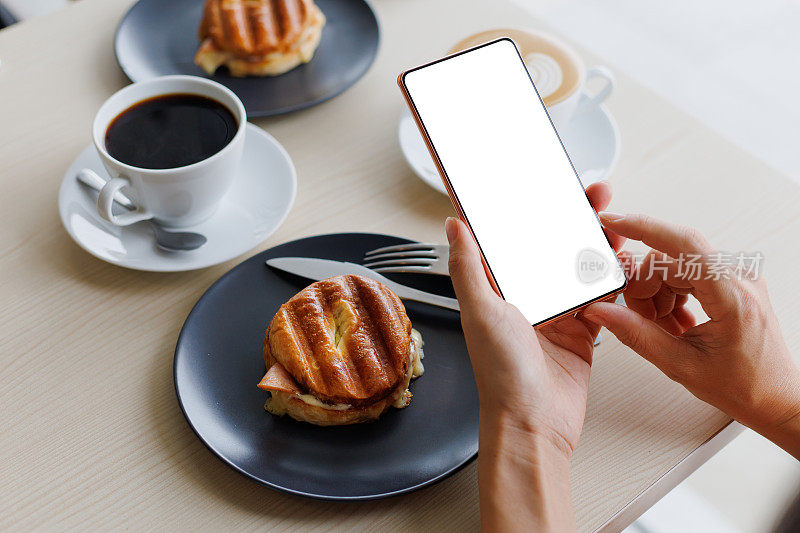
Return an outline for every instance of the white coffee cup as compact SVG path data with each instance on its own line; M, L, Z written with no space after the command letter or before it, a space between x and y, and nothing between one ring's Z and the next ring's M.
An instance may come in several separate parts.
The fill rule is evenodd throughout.
M498 28L477 33L462 40L452 48L451 52L459 51L501 37L509 37L514 40L553 121L558 126L562 126L577 116L594 108L603 102L611 93L615 84L614 75L604 66L597 66L587 69L581 58L571 47L552 35L534 30L518 28ZM591 93L587 87L589 82L596 79L602 80L602 87Z
M97 207L100 216L115 225L124 226L152 218L162 225L170 227L183 227L195 225L211 217L233 182L243 149L247 119L243 104L233 92L219 83L195 76L174 75L156 78L132 84L115 93L102 105L94 119L92 133L94 145L111 179L105 184L98 198ZM105 140L108 127L117 116L135 104L149 98L169 94L195 94L215 100L229 109L237 121L238 127L233 139L219 151L204 160L182 167L163 169L150 169L131 166L112 157L106 149ZM118 214L112 212L113 198L121 188L139 207L134 211Z
M615 79L612 72L608 68L599 65L586 69L582 61L578 59L582 76L579 88L564 99L556 103L547 106L548 112L556 127L563 126L577 116L589 111L606 100L613 90L615 85ZM604 80L602 86L594 92L588 91L587 84L594 79Z

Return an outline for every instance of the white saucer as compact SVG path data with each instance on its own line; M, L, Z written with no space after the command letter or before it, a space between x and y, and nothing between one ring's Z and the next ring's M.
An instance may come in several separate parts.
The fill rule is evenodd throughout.
M105 261L128 268L150 271L183 271L203 268L224 262L246 252L265 240L280 226L294 202L297 185L295 168L287 152L273 137L254 125L247 124L244 152L235 181L212 218L198 225L182 230L202 233L209 240L201 248L188 252L164 252L156 248L152 231L147 223L140 223L125 227L117 227L99 218L96 207L96 196L75 180L76 174L81 168L90 168L102 176L108 176L93 146L87 147L77 158L66 173L59 192L59 209L62 223L75 242L89 253Z
M619 131L613 118L604 105L598 105L574 118L567 124L557 129L584 186L608 177L616 164L619 154ZM398 134L401 149L407 162L418 177L441 193L447 194L439 174L431 158L427 148L409 111L404 109L399 119Z

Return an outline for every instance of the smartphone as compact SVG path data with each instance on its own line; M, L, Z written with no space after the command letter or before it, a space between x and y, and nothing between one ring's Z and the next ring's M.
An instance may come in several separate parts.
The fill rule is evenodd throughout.
M487 275L498 294L517 307L534 327L575 312L591 303L611 296L623 290L627 280L514 42L509 38L501 38L402 72L397 80L436 165L456 211L469 228L480 250Z

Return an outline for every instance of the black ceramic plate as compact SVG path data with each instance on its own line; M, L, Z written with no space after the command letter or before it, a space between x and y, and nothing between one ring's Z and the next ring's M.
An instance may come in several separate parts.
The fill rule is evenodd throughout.
M200 298L184 324L175 350L174 375L178 400L191 427L208 448L232 468L270 487L299 495L338 500L372 499L412 491L447 477L475 457L478 449L478 396L457 313L412 302L405 302L412 323L423 335L425 373L411 384L413 402L403 410L391 409L376 422L349 426L319 427L269 414L262 408L268 394L255 386L266 371L261 353L266 325L280 306L311 281L274 270L265 265L266 259L284 256L302 256L358 262L367 250L410 241L392 236L356 233L317 236L283 244L248 259L224 275ZM393 279L418 288L453 296L448 277L407 275Z
M123 18L116 33L115 50L120 67L132 81L140 81L163 75L183 74L207 77L227 86L241 98L249 117L271 116L298 110L320 103L337 95L349 87L364 75L374 60L379 44L379 27L374 13L364 0L315 0L327 19L319 46L312 60L280 76L257 78L235 78L230 76L225 68L220 68L214 76L209 76L192 61L199 45L197 32L204 4L204 0L139 0Z

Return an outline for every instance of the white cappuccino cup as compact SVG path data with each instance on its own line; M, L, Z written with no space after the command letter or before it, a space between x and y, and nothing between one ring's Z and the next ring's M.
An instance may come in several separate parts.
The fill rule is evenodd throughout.
M509 37L514 40L527 67L536 88L556 127L562 126L578 115L590 110L599 105L612 93L615 83L613 75L605 66L595 66L587 69L579 55L570 47L555 37L545 33L533 30L509 28L501 28L481 32L468 37L456 44L450 52L456 52L501 37ZM586 86L593 80L601 80L600 88L591 92Z

